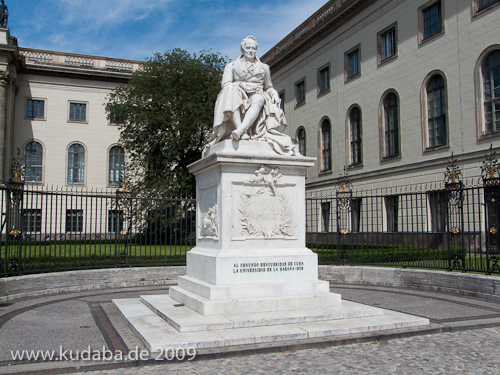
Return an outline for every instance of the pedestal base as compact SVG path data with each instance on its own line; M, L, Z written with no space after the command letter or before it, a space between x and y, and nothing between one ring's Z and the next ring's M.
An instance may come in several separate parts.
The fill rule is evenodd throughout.
M139 299L119 299L114 302L132 329L142 340L151 353L164 352L168 348L208 348L261 343L344 335L426 325L430 324L428 319L368 306L343 300L341 305L328 308L303 309L270 313L238 314L203 316L165 295L155 295L153 296L143 296Z
M179 286L171 287L169 293L171 298L202 315L213 315L242 314L286 311L302 309L307 306L309 308L326 308L341 305L341 295L328 292L328 282L320 281L282 283L234 285L215 286L188 276L179 277Z

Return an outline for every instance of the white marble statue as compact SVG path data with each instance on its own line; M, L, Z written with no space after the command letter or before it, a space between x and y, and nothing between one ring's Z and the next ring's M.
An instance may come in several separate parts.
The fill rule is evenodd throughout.
M285 155L298 155L298 146L294 144L289 136L283 133L286 126L286 120L283 112L280 107L280 100L278 92L273 88L269 66L261 62L256 56L258 45L256 38L250 35L241 41L241 49L242 55L236 60L226 65L222 80L222 88L215 103L213 132L207 147L209 147L225 139L231 138L236 141L267 141L277 153Z

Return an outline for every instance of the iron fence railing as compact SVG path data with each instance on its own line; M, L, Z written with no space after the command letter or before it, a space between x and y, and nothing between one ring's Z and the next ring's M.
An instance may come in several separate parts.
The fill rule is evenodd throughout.
M7 186L0 187L0 209L2 213L2 230L0 260L0 276L79 269L95 268L185 264L185 253L195 245L195 201L191 199L164 199L136 196L124 190L94 192L90 191L52 190L33 187L27 188L22 184L11 183Z
M320 264L399 266L481 272L487 274L500 274L500 177L488 176L475 182L449 181L438 184L371 191L358 191L353 189L349 181L340 179L337 190L309 193L306 199L306 234L307 246L317 253ZM196 226L196 203L194 199L171 199L137 196L124 188L100 192L53 189L28 186L14 179L6 186L0 186L1 237L0 248L0 276L79 269L160 265L181 265L186 263L186 252L195 246Z
M430 268L480 272L488 274L500 273L500 242L498 234L500 213L500 179L482 179L474 184L457 181L429 186L409 187L361 192L340 188L334 191L310 194L306 200L306 237L308 247L319 254L319 263L345 265L373 265Z

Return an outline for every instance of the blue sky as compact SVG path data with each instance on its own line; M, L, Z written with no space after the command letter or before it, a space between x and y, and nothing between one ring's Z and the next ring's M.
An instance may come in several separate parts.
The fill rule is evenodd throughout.
M325 0L135 0L4 0L9 10L8 26L13 36L17 37L19 46L23 47L129 59L143 60L157 52L165 52L177 47L193 52L211 49L234 59L239 55L239 43L246 35L253 35L260 41L258 54L260 57L328 1Z

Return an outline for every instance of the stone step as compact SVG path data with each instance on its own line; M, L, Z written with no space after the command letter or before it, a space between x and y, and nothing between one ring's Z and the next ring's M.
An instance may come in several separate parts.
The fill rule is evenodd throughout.
M421 326L430 324L428 319L391 311L385 309L383 315L312 322L302 322L271 326L264 326L190 332L180 332L143 303L138 299L117 299L113 300L133 331L142 339L148 349L153 353L163 353L169 348L204 348L261 343L343 335L392 329ZM362 309L364 305L344 301L341 307L355 309ZM215 317L202 317L207 320Z
M299 295L318 294L329 293L330 289L329 282L321 280L298 281L267 283L240 284L230 285L214 285L189 276L180 276L178 279L178 286L188 291L210 300L228 299L254 298Z
M322 308L335 306L339 306L341 302L341 298L340 294L330 293L271 297L261 298L250 298L215 300L209 300L199 295L178 286L169 287L169 294L171 298L188 307L202 315L222 315L235 314L256 313L278 311L286 311L306 308Z
M383 315L383 310L379 308L356 304L346 301L342 301L342 305L328 308L313 308L248 314L250 313L208 316L204 316L179 303L166 295L145 295L140 297L140 300L154 312L170 324L180 332L189 332L230 329L289 324L318 321L346 319L380 315Z

